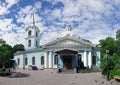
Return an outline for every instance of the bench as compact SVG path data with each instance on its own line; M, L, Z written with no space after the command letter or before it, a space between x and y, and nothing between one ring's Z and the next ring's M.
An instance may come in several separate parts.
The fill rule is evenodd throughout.
M114 79L118 81L120 81L120 76L115 76Z

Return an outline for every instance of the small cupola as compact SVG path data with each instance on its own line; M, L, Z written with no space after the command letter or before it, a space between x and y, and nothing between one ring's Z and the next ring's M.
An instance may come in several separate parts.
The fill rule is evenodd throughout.
M66 27L66 29L63 33L59 34L61 35L57 37L59 38L68 37L66 36L76 38L80 38L80 37L72 32L72 28L71 25L68 24Z

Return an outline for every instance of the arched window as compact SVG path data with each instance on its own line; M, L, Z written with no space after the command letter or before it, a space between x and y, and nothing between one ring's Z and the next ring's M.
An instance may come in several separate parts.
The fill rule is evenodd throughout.
M38 37L38 32L36 30L36 37Z
M17 62L19 66L20 64L20 59L18 57Z
M42 56L41 59L41 65L44 65L44 56Z
M31 40L29 40L28 43L28 47L31 47Z
M54 57L54 64L56 65L58 62L58 56L56 54Z
M96 56L92 56L92 65L96 65Z
M25 59L25 65L29 64L28 63L28 59L26 57Z
M32 34L31 29L28 33L28 37L30 37Z
M32 65L35 65L35 57L33 57L32 60Z

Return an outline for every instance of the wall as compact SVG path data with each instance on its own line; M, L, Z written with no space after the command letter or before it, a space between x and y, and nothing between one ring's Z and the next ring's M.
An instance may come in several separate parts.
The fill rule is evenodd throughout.
M14 61L15 59L17 66L16 64L17 67L15 68L23 68L23 54L19 55L14 56ZM20 61L20 64L18 66L18 61L17 61L19 57Z

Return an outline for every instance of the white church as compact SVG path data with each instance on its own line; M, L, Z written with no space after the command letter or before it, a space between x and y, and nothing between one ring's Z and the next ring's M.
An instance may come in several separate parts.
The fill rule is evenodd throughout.
M35 24L33 20L33 25L28 27L25 29L26 35L25 42L26 40L25 51L17 52L14 55L14 59L16 62L18 68L28 68L31 64L31 66L35 66L39 69L43 69L41 68L48 69L59 68L72 69L76 68L78 64L78 60L81 60L83 63L85 67L87 67L91 68L96 66L99 67L100 63L100 49L94 45L92 43L80 38L78 35L73 33L72 30L71 26L69 25L66 26L66 31L65 31L58 36L55 40L45 44L46 45L40 45L40 40L39 33L40 35L40 30Z

